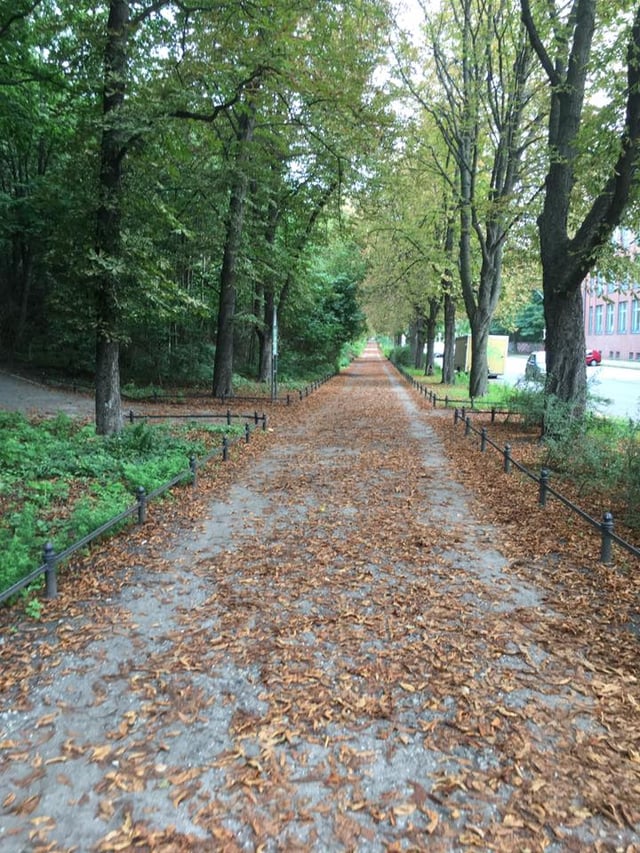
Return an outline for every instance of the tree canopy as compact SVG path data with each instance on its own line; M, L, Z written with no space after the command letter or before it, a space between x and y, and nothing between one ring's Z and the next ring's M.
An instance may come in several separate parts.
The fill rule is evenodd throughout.
M475 340L470 390L480 396L486 383L486 337L494 318L512 329L532 290L542 291L550 372L547 392L579 402L584 399L580 283L599 258L613 269L622 263L607 247L614 226L624 220L633 229L637 206L635 175L640 102L637 59L640 43L637 4L625 0L616 11L598 0L576 0L570 5L523 0L458 0L440 8L425 3L412 40L394 24L394 10L383 0L315 4L302 0L265 6L216 0L193 4L179 0L85 0L60 8L50 0L20 0L0 7L0 351L5 358L85 372L96 382L96 424L101 433L120 429L120 380L159 383L196 379L220 395L232 394L239 373L265 381L271 376L274 321L280 317L280 365L334 364L342 345L365 328L394 334L412 329L417 361L426 342L426 370L433 369L433 341L438 330L445 333L444 379L448 374L457 317L466 317Z

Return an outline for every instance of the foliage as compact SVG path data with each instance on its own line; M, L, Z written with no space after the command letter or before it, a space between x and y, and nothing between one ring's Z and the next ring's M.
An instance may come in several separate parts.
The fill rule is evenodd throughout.
M214 424L150 425L142 421L109 438L97 437L92 428L80 425L63 415L51 420L33 422L16 413L0 413L0 505L4 509L0 525L0 590L8 587L42 562L43 543L51 541L56 551L60 551L134 504L136 488L142 485L148 492L167 482L179 473L187 470L190 455L204 455L213 445L217 446L221 434L238 434L243 430L239 425Z
M388 357L394 364L400 367L409 368L413 364L413 359L410 346L405 345L403 346L396 346L389 350Z

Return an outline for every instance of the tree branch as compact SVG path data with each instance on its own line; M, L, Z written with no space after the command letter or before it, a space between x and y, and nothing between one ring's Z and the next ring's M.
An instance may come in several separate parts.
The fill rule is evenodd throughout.
M13 14L0 25L0 38L2 38L6 35L13 24L20 20L22 20L30 14L41 4L42 0L34 0L26 10L20 12L16 12Z
M521 0L521 18L529 37L532 47L536 53L544 70L546 73L552 86L558 86L561 81L556 69L541 40L534 21L530 7L529 0Z

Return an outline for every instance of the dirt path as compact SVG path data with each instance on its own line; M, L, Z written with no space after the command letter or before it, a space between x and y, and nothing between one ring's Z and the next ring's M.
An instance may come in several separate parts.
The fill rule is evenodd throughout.
M36 413L47 417L56 415L61 412L71 416L94 417L95 407L93 398L89 395L58 391L26 378L14 375L7 371L0 369L0 409L22 412L26 414Z
M559 645L563 622L541 590L514 575L495 546L497 534L474 518L462 486L455 481L426 415L374 350L369 350L347 372L324 386L307 402L285 444L272 445L168 554L156 543L139 541L124 582L107 589L100 603L83 602L31 634L1 637L6 701L0 714L0 850L48 850L363 850L640 850L638 708L630 703L627 726L613 724L605 707L620 690L634 699L624 673L607 673L576 652L572 638Z

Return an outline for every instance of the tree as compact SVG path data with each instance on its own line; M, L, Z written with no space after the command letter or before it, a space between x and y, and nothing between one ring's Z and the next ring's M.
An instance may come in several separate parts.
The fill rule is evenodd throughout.
M472 358L469 391L471 397L480 397L486 392L488 372L487 347L490 325L501 293L503 252L510 230L522 212L527 191L523 183L524 152L535 140L535 113L531 118L531 52L523 30L515 24L508 3L477 3L473 0L456 0L434 23L431 29L431 44L442 98L419 95L421 102L439 129L457 166L460 220L458 264L463 298L472 333ZM474 252L474 245L479 251L479 259Z
M96 258L101 270L96 277L96 373L95 388L96 430L99 435L107 435L119 432L122 427L119 362L119 339L121 327L118 293L122 269L120 265L121 221L121 204L123 161L129 140L123 136L121 113L124 104L128 62L127 45L129 30L129 3L125 0L110 0L104 58L103 121L100 150L100 194L96 220Z
M593 268L621 217L634 191L640 140L640 5L636 7L633 20L629 23L630 3L624 9L595 0L575 0L568 8L554 1L534 6L527 0L521 0L522 17L532 46L547 79L550 106L548 128L548 169L545 180L543 209L538 219L546 333L547 366L546 393L570 404L576 414L583 413L586 401L586 383L584 325L581 286L588 272ZM609 86L602 73L616 84L622 59L620 19L626 22L626 92L619 98L613 93L613 102L620 104L620 119L613 125L605 119L610 109L602 108L602 128L609 143L600 147L600 165L592 166L593 174L602 174L601 184L596 194L586 191L580 172L585 166L585 152L580 142L586 115L597 108L592 103L585 109L589 83ZM606 56L593 50L596 30L602 35Z

